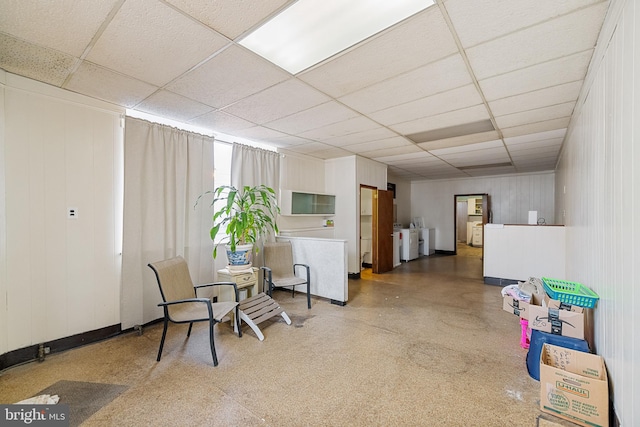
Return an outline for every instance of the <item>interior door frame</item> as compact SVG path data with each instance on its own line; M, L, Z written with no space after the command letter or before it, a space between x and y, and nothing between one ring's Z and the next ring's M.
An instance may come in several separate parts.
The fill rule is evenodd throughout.
M457 255L457 205L458 197L465 197L482 196L482 206L483 210L482 217L482 224L483 226L489 222L489 207L490 209L489 194L487 193L468 193L466 194L454 194L454 202L453 225L454 255ZM482 234L482 258L484 258L484 231Z
M360 184L359 191L359 195L358 204L359 208L358 213L358 236L357 253L360 260L361 248L361 243L362 237L361 232L362 228L361 222L362 216L361 211L362 213L362 205L361 207L362 199L362 189L365 188L373 192L377 191L377 187L372 186L363 184ZM371 209L373 212L373 196L372 194L371 205L372 203ZM373 249L371 255L372 259L371 260L373 265ZM359 268L362 269L361 263L359 261ZM372 240L373 238L373 230L372 232ZM373 241L372 246L373 248Z

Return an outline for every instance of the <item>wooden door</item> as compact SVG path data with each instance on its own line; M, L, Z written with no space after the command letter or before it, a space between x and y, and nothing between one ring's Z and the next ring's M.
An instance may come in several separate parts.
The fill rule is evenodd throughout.
M372 269L373 273L383 273L393 270L393 192L385 190L375 190L373 193L373 208L372 231Z

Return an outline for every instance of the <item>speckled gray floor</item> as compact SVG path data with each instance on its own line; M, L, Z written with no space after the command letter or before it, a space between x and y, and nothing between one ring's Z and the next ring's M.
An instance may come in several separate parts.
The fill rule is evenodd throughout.
M481 259L473 256L436 256L405 263L391 273L376 275L364 270L362 279L350 281L349 302L343 308L315 298L310 311L302 294L292 298L288 292L273 293L292 319L291 327L279 319L260 324L266 339L261 343L246 325L242 339L235 336L227 323L215 327L219 366L212 367L206 324L196 324L190 338L186 337L187 326L171 325L161 362L155 360L162 329L160 324L145 328L143 336L132 333L62 353L49 355L45 360L11 368L0 374L0 402L9 403L27 398L61 380L125 385L127 389L87 419L82 426L507 426L555 425L551 416L539 416L539 383L527 375L525 364L526 351L519 346L520 329L517 318L501 309L500 287L483 285Z

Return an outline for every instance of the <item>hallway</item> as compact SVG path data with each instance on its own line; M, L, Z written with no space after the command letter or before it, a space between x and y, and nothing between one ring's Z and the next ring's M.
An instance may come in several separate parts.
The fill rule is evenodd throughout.
M434 256L405 263L388 274L377 275L366 273L361 280L350 280L349 301L343 308L315 298L309 311L303 297L282 291L273 294L292 318L292 326L276 320L261 324L265 339L262 343L246 325L242 339L234 335L228 323L216 326L216 345L220 366L212 367L206 324L196 324L190 339L186 338L187 326L170 325L161 362L155 360L162 329L161 324L148 326L141 337L133 332L62 353L49 355L43 363L33 362L0 372L0 403L11 403L33 396L61 380L120 385L122 390L84 421L83 426L397 426L547 426L549 417L538 411L539 383L527 375L525 364L526 351L519 346L519 325L517 318L501 309L500 287L483 285L481 260L476 257Z

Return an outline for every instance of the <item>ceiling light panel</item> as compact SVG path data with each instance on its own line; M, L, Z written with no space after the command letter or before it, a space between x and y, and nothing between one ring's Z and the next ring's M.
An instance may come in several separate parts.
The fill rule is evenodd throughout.
M404 0L400 1L376 0L299 0L240 41L242 45L267 59L293 74L297 73L334 55L432 5L433 0Z
M491 131L495 129L490 119L480 120L482 121L464 123L446 127L406 135L408 138L417 143L439 140Z
M490 122L490 117L484 104L462 109L398 124L389 127L401 134L414 134L451 127L461 126L476 122L481 122L485 123ZM485 131L478 127L472 130L470 129L458 134L461 135L485 132L494 128L487 125ZM444 137L453 137L457 135L450 134Z

